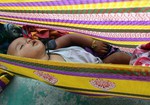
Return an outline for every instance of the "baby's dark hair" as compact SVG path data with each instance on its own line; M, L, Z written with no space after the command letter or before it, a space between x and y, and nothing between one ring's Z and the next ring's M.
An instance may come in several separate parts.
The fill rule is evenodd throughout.
M19 37L23 36L21 27L17 26L13 24L1 24L0 22L0 33L1 31L0 36L0 53L2 53L6 54L7 52L8 47L13 40Z

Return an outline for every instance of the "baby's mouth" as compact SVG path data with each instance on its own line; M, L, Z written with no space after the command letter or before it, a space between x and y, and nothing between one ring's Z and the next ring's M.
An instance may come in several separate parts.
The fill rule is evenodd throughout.
M32 45L35 46L37 45L37 42L35 41L33 41Z

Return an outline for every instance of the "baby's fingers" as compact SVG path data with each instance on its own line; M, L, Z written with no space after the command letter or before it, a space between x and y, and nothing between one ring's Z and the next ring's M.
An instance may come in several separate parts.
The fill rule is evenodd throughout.
M102 49L103 50L107 51L108 49L108 48L103 46Z
M103 54L105 54L109 51L105 50L101 50L102 55Z

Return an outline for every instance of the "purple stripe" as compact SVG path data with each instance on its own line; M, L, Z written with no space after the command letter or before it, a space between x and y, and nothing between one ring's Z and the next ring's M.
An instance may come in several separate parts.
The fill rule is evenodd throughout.
M94 34L90 33L83 32L85 31L83 30L79 28L80 29L75 29L67 27L66 29L66 27L56 26L45 25L43 24L29 23L24 22L14 21L10 20L12 21L8 20L2 20L0 19L1 22L8 22L13 24L26 25L39 26L37 27L50 28L56 30L64 30L68 31L77 32L83 34L84 34L98 38L103 38L107 39L107 36L106 38L104 37L98 36ZM122 38L108 38L112 40L114 39L118 39L120 41L124 39L124 38L120 39ZM139 37L139 40L140 42L146 40L147 40L147 38L145 39L141 38L141 40ZM127 39L127 41L130 41L131 38L126 38L125 37L125 41ZM138 38L136 38L132 38L131 42L132 41L135 41L133 40ZM130 45L132 45L131 43Z
M11 16L7 16L5 17L17 18L31 20L41 21L50 22L57 22L68 23L79 24L94 25L150 25L150 21L87 21L73 20L67 20L53 19L48 19L44 18L46 19L42 18L29 18L19 17Z
M82 24L97 25L150 25L150 21L87 21L71 20L64 20L54 19L50 19L34 18L25 18L19 17L21 19L34 20L42 21L49 22L47 21L52 22L58 22L69 23ZM123 41L149 41L150 39L150 38L114 38L99 36L96 37L108 40ZM17 18L19 18L15 16L6 16L4 17ZM0 15L1 16L5 16L3 15Z
M133 41L131 42L137 41L141 42L142 41L150 41L150 37L148 38L115 38L107 37L99 36L95 36L95 37L108 40L119 41Z
M59 1L55 0L57 1L52 1L38 2L26 2L20 3L22 2L16 3L0 3L0 6L56 6L71 5L86 4L97 3L113 2L119 2L132 1L130 0L57 0Z
M0 88L1 86L3 90L6 86L6 84L0 80Z
M68 20L54 19L40 18L34 18L26 17L28 18L22 17L14 16L0 15L1 16L5 17L14 18L28 20L45 21L43 22L59 22L66 23L81 24L85 24L89 25L87 24L92 25L150 25L150 21L88 21L74 20Z
M131 76L127 75L115 74L109 74L103 73L105 74L99 73L93 73L79 72L71 72L58 70L54 70L46 68L38 67L32 65L30 66L31 65L22 64L14 62L9 62L11 61L1 59L1 61L11 64L18 66L21 66L22 67L34 69L40 71L44 71L51 72L59 74L69 75L74 76L91 77L98 78L108 78L119 79L134 80L149 81L150 81L150 77L148 76Z

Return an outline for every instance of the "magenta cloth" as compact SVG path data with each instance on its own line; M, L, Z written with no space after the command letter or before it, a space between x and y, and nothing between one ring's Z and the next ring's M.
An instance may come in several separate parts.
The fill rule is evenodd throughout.
M109 56L114 53L119 52L120 52L120 49L112 46L110 45L108 45L107 48L108 48L108 52L106 54L99 56L99 54L95 52L90 48L85 47L84 49L88 52L95 56L100 58L103 59L107 58Z
M133 55L130 61L130 64L133 65L149 66L150 66L150 43L148 43L146 44L137 46L133 53Z

